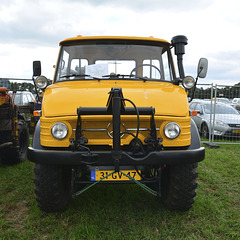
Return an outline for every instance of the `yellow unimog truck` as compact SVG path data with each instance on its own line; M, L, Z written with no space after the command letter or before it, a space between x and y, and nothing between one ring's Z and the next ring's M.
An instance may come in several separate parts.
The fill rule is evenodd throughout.
M80 36L63 40L60 44L60 49L52 85L47 86L47 79L41 75L41 61L33 61L33 74L36 85L44 91L42 109L38 112L41 116L36 127L32 146L28 150L28 159L35 163L34 176L35 190L37 202L40 208L45 211L60 211L66 208L72 196L77 196L98 183L121 184L136 183L147 191L160 198L167 208L185 211L191 208L196 195L198 162L204 160L205 150L201 145L197 129L191 118L188 103L188 93L191 88L195 89L196 82L194 77L184 75L183 56L188 39L184 36L180 35L172 38L171 43L165 40L151 37L122 37L112 36L84 37ZM205 77L207 72L207 59L203 58L199 61L196 79ZM171 48L177 56L178 76L175 70Z

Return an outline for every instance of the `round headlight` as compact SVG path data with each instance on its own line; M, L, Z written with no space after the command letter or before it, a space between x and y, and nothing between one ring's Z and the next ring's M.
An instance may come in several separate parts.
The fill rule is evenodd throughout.
M167 124L166 125L164 128L164 133L166 137L170 139L174 139L178 137L180 133L181 129L180 131L180 127L177 123L171 122Z
M194 78L190 76L186 76L182 81L182 83L184 87L184 88L188 89L192 89L190 88L194 87L195 83L195 79Z
M48 82L47 78L43 76L40 76L36 78L35 82L37 87L41 89L45 89L47 87L48 83Z
M51 132L53 137L59 140L63 139L67 136L68 130L67 126L63 123L59 122L57 123L55 123L52 127Z

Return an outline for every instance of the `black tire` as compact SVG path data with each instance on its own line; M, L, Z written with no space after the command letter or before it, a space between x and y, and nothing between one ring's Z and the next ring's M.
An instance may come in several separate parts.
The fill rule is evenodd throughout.
M197 184L197 180L198 174L197 169L198 163L194 163L192 164L174 165L170 165L165 167L162 172L161 193L161 197L164 204L169 209L185 211L189 210L192 206L194 202L196 194Z
M201 135L203 138L207 138L208 140L209 136L209 131L208 127L206 123L204 123L201 128Z
M71 179L72 177L71 168L60 166L40 164L35 163L34 176L35 190L36 198L38 205L40 209L46 212L56 212L65 210L71 198Z
M26 122L22 120L21 119L18 123L18 145L17 147L13 146L9 146L1 150L1 159L2 163L10 165L16 164L22 162L26 160L27 156L27 151L29 144L29 131Z

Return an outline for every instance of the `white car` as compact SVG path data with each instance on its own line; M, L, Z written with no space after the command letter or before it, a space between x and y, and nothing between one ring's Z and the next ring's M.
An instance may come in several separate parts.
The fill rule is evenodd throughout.
M239 112L240 110L240 98L234 98L231 104L231 105L237 109Z
M215 106L209 101L201 101L197 102L191 102L189 106L191 111L196 111L198 115L192 117L192 118L196 124L199 131L202 137L207 138L209 137L210 129L211 127L214 136L231 137L236 138L240 138L240 115L238 111L230 105L222 103L217 102ZM214 115L214 108L215 110L215 118ZM211 120L211 125L210 123ZM213 128L214 125L214 130Z

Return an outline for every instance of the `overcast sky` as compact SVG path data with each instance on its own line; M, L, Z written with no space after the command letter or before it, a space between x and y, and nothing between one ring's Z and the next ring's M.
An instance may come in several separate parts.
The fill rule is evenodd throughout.
M200 83L209 83L231 85L240 82L240 0L234 0L121 0L0 0L0 77L15 78L32 78L32 60L42 60L42 74L52 80L54 71L53 65L55 65L60 41L67 38L79 35L90 36L103 35L138 36L147 37L152 36L170 41L174 35L186 35L188 39L184 61L186 75L196 76L196 68L200 57L206 57L209 61L209 69L207 77Z

